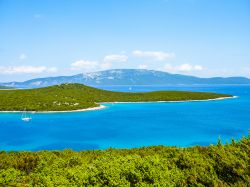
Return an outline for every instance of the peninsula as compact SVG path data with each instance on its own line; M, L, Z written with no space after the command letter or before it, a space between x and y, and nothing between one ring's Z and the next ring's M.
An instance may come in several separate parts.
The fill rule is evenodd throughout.
M87 86L80 84L62 84L60 85L52 86L44 88L33 89L17 90L0 90L0 111L23 111L23 110L40 112L38 111L68 111L77 110L88 109L100 107L100 103L105 102L143 102L166 101L184 101L205 100L225 98L232 97L231 95L223 94L200 92L169 91L140 92L139 93L117 92L103 90Z

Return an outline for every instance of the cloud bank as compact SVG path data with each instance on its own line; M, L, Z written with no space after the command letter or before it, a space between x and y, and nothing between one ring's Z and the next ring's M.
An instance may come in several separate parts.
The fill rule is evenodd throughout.
M81 70L88 71L96 69L98 66L98 62L96 61L82 60L79 60L75 61L75 62L71 64L71 70Z
M113 55L108 55L104 57L103 61L106 62L126 62L128 60L128 56L124 55L123 55L111 54Z
M201 65L195 65L187 64L183 64L175 66L174 66L170 64L165 64L163 68L165 71L174 72L187 72L196 71L200 71L204 69Z
M161 51L146 51L136 50L132 52L132 55L139 58L147 58L158 61L162 61L170 59L175 57L175 54L173 53L169 53Z

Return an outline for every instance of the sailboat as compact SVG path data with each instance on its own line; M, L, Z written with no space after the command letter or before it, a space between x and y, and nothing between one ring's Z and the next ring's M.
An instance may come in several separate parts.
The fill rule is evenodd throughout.
M22 114L22 115L21 119L26 122L30 121L32 118L28 116L27 115L27 111L25 110Z

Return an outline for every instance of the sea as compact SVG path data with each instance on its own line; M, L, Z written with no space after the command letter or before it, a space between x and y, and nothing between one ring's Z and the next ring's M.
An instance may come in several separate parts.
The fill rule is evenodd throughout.
M33 119L28 122L21 121L21 113L0 113L0 150L5 151L28 151L51 150L58 150L71 149L76 151L87 150L102 150L110 148L116 148L123 149L162 145L167 146L186 147L197 146L207 146L211 144L217 144L219 139L224 143L230 143L232 139L239 140L243 137L248 136L250 128L250 85L194 85L190 86L182 85L175 86L164 85L160 86L102 86L98 88L114 91L137 92L167 90L200 91L222 93L237 96L237 98L211 101L189 102L179 102L161 103L157 102L143 103L112 103L104 104L106 109L81 112L59 113L35 113L29 114Z

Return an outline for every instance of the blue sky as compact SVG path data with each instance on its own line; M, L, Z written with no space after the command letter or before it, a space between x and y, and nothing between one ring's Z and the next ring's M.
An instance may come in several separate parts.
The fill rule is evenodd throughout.
M158 70L204 77L219 76L243 76L250 77L250 0L244 0L111 0L28 0L24 1L16 0L0 0L0 82L11 81L21 81L32 78L61 75L71 75L79 73L118 68L138 68Z

